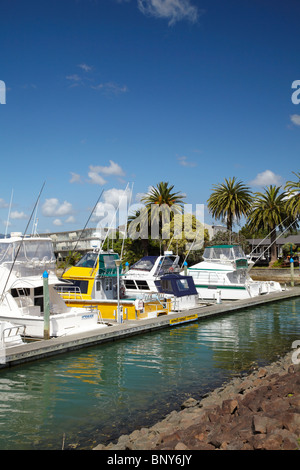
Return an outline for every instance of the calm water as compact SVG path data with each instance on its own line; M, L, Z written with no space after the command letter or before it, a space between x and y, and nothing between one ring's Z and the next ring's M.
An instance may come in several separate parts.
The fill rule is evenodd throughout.
M61 449L64 438L64 448L88 449L99 443L105 443L142 426L152 425L190 396L197 398L221 384L226 380L257 365L265 365L291 349L292 342L300 338L300 300L290 300L250 309L209 320L201 321L115 342L18 367L0 372L0 449Z

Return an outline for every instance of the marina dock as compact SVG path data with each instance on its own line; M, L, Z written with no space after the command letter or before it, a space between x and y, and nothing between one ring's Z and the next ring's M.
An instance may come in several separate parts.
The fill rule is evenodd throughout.
M6 349L5 360L0 364L0 368L7 368L21 364L51 357L57 355L92 346L99 345L106 342L120 340L127 337L151 332L164 328L172 327L190 322L221 315L234 313L236 311L273 302L300 297L300 287L290 287L280 292L254 297L250 299L231 301L224 301L220 303L202 303L197 307L192 309L152 318L141 320L128 320L123 323L118 323L110 321L108 327L93 331L45 340L39 340L23 344L23 345Z

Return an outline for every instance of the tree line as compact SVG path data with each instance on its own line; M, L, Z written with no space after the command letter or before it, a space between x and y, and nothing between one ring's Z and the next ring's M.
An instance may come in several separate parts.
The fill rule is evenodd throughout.
M287 181L284 187L273 185L266 186L263 192L252 192L249 187L235 177L225 178L223 183L213 185L211 194L207 202L208 211L214 219L226 224L229 235L232 242L239 242L245 233L250 237L264 238L267 234L270 238L271 250L271 263L277 260L277 249L276 245L277 231L298 229L298 221L300 214L300 172L292 172L296 177L295 181ZM113 250L123 253L122 260L130 265L145 255L157 255L167 248L183 257L187 255L187 239L174 237L176 230L175 219L183 215L185 195L178 191L174 191L174 186L166 182L160 182L147 193L141 200L144 204L143 208L128 216L127 234L131 224L135 224L135 231L142 231L142 224L149 230L154 207L161 209L155 214L159 236L154 239L151 238L151 230L148 237L132 237L128 236L124 241L122 236L113 239ZM182 223L188 220L190 229L195 233L200 225L195 216L190 214L191 220L182 217ZM245 225L240 232L238 238L233 231L233 224L240 224L241 218L245 218ZM189 254L189 262L194 262L199 258L200 252L193 250ZM204 245L209 241L208 231L204 229L203 233ZM164 210L168 210L169 224L164 221ZM112 244L108 237L103 249L108 248L108 243ZM165 236L166 230L169 236Z
M238 223L243 215L246 219L245 229L254 235L262 231L270 235L271 253L271 263L275 262L277 258L277 249L276 244L277 230L282 231L286 229L292 230L298 227L298 221L300 214L300 172L292 172L296 177L295 181L287 181L284 188L281 186L271 185L266 187L263 192L252 192L250 188L234 177L227 179L221 184L214 185L214 189L208 201L208 209L214 218L226 221L228 230L232 232L233 223L234 221Z

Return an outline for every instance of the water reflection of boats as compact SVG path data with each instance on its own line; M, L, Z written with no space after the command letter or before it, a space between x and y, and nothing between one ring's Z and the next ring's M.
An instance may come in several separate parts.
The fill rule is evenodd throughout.
M47 271L50 307L49 329L50 335L56 337L80 332L93 330L107 326L98 322L98 313L85 308L70 308L58 294L54 287L59 281L55 273L55 259L51 238L41 237L32 237L15 236L0 240L0 290L1 294L0 307L0 320L24 326L26 336L44 338L44 312L45 302L43 273Z
M274 292L279 292L282 290L279 282L269 281L253 281L249 274L250 265L245 254L239 245L217 245L204 248L203 261L188 268L187 273L193 277L200 298L205 299L217 299L219 294L222 299L232 300L249 298L264 294L268 294Z

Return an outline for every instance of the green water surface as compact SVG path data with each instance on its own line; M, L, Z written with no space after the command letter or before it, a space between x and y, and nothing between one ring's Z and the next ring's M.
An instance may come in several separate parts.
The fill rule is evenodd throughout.
M300 339L300 299L282 301L237 312L220 317L191 323L102 345L17 367L0 371L0 449L62 449L89 449L100 443L106 443L138 428L152 425L174 409L178 409L181 403L190 396L199 398L233 376L271 362L291 349L293 341Z

